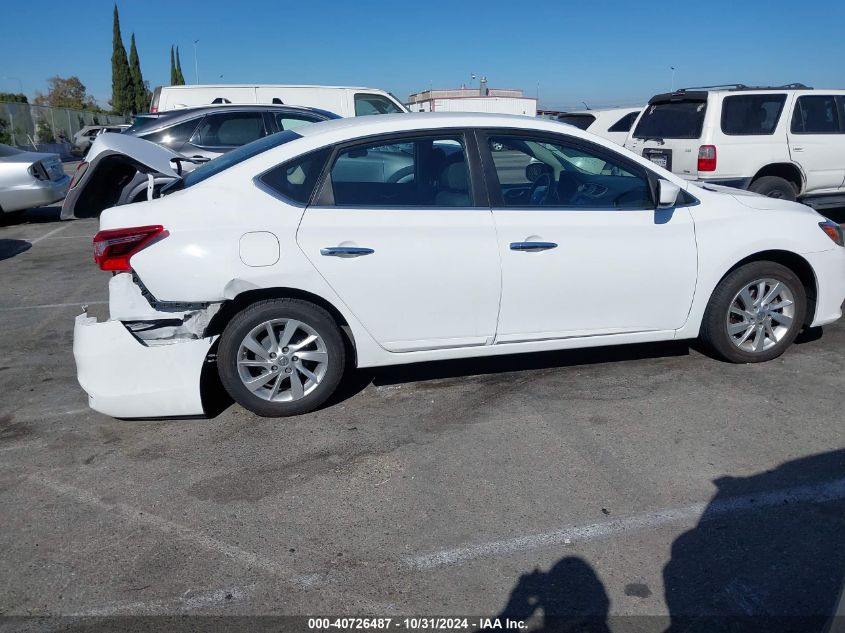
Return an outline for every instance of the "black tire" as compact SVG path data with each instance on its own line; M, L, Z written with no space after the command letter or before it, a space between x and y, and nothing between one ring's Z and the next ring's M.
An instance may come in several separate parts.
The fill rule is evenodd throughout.
M795 201L798 193L794 184L785 179L774 176L763 176L754 181L749 187L750 191L770 197L791 201Z
M219 343L217 361L220 378L227 391L236 402L248 410L265 417L281 417L302 414L316 409L328 399L336 389L344 373L346 352L341 332L331 315L321 307L302 300L285 298L259 301L249 306L233 317L224 330ZM327 359L325 363L325 372L314 389L297 399L286 401L272 401L255 393L267 395L272 386L265 385L253 392L244 383L239 370L239 356L241 346L248 334L264 323L280 319L293 319L314 331L322 342ZM281 371L297 372L296 365L297 359L291 345L291 351L282 354L280 347L274 361L280 385L286 385L292 396L294 389L289 376L286 383ZM265 368L242 370L261 378ZM252 358L257 362L263 362L256 353ZM310 367L316 371L316 363ZM271 367L265 367L270 373Z
M780 356L794 340L802 328L806 312L807 299L805 289L801 281L793 271L778 263L767 261L756 261L742 266L729 274L719 283L709 301L701 326L700 338L707 347L718 356L732 363L751 363L768 361ZM793 298L793 311L791 323L778 341L768 348L758 351L747 351L737 346L728 331L729 312L732 304L742 289L761 279L771 279L784 284ZM744 321L740 321L737 325L744 325Z

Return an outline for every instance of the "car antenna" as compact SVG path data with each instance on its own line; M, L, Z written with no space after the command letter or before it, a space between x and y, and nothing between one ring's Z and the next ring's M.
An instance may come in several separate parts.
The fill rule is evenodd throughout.
M591 110L591 109L584 100L582 102L587 110Z

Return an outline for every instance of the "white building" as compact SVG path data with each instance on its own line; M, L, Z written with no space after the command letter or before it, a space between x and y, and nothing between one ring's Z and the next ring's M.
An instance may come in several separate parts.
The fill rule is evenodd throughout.
M537 113L537 99L530 97L524 97L522 90L488 88L486 80L482 79L480 87L476 89L458 88L460 89L430 90L415 93L410 95L406 106L411 112L473 112L511 114L535 117Z

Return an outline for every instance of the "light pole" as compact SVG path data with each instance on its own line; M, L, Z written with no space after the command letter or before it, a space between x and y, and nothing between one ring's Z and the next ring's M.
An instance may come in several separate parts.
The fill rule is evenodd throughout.
M197 49L197 44L199 41L199 39L195 39L193 43L194 47L195 61L195 70L196 84L199 84L198 68Z
M674 92L675 88L675 73L676 69L674 66L670 67L671 71L671 92Z

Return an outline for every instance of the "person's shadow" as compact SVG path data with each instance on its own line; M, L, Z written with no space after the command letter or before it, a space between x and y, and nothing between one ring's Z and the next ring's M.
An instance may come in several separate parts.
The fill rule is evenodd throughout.
M505 620L520 622L539 617L542 612L542 626L530 630L549 632L609 633L607 622L609 599L603 585L589 564L579 557L571 556L560 559L547 573L536 569L530 573L522 575L511 593L507 604L498 616L504 626Z
M536 569L520 577L498 618L537 623L540 631L594 632L617 631L664 631L668 633L811 633L828 631L840 600L845 604L842 592L845 575L845 450L837 450L786 462L773 469L744 477L723 476L715 480L717 491L694 526L676 538L671 547L671 557L663 569L665 600L670 617L668 630L663 617L608 615L610 598L592 567L584 559L569 555L559 560L547 573Z

